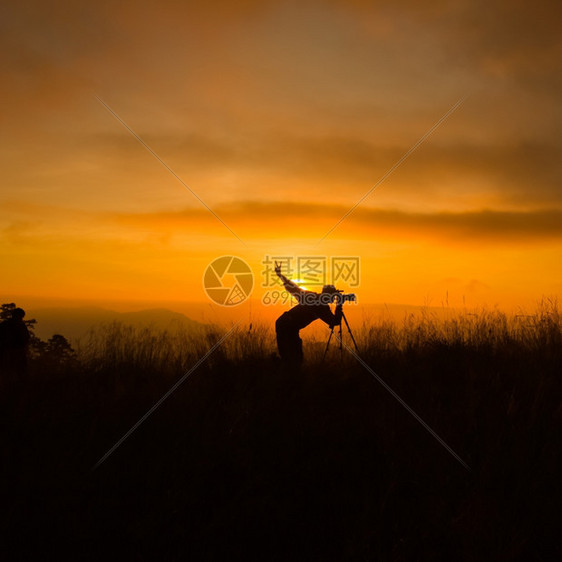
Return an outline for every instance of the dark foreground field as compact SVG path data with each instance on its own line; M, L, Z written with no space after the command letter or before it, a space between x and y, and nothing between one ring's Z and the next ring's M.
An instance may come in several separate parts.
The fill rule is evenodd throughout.
M308 346L310 361L301 374L283 372L271 357L272 335L263 330L251 335L239 330L94 472L92 466L218 338L216 333L201 335L181 349L165 334L136 333L115 325L94 336L80 351L81 364L47 371L45 366L34 364L29 382L3 392L1 408L2 470L2 559L145 560L345 560L546 561L562 559L560 536L561 367L562 347L560 316L552 310L520 321L493 314L460 318L438 325L424 317L396 328L385 323L359 330L362 358L472 467L469 473L354 359L333 354L327 364L320 364L321 346Z

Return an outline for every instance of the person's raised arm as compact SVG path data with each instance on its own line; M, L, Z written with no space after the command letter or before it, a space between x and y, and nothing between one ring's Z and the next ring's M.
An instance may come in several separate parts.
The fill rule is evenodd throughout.
M304 291L295 283L289 279L281 273L281 264L275 261L275 272L277 276L281 279L286 290L291 294L296 295L300 294Z

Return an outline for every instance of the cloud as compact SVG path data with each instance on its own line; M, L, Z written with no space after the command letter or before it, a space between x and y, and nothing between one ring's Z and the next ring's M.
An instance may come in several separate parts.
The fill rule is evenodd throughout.
M562 5L556 0L540 0L530 3L525 0L454 0L432 0L421 3L414 0L385 1L374 3L369 0L329 0L329 4L336 6L343 11L355 11L360 21L387 19L394 23L392 29L396 34L406 29L411 22L423 28L430 28L438 39L444 41L452 56L464 55L466 59L480 62L496 60L513 70L528 70L532 67L553 69L554 60L545 56L556 52L561 46L559 23L562 12ZM366 26L359 28L370 29Z
M361 238L380 237L412 240L431 239L446 243L533 243L562 240L562 209L512 212L487 210L467 212L409 213L397 210L388 210L359 207L341 225L333 234L333 238ZM249 201L243 203L219 206L213 210L230 225L235 225L238 233L251 228L262 238L296 235L299 231L304 238L311 237L310 228L323 234L348 211L348 207L326 204L288 203L269 203ZM180 211L113 215L114 219L120 223L135 228L151 228L174 232L188 231L211 223L214 219L204 210L191 208Z
M47 206L6 201L3 207L9 217L0 228L0 237L11 245L20 243L33 244L35 240L51 241L80 239L104 242L144 242L154 246L167 245L175 237L219 243L222 238L230 238L231 234L203 207L193 207L169 211L120 213L100 211L85 211L68 207ZM537 244L562 241L562 209L547 209L527 211L503 211L485 210L462 212L415 213L398 210L359 206L335 229L328 239L389 240L429 241L434 244ZM265 240L280 237L318 240L349 211L349 207L329 203L300 201L287 202L247 201L218 205L212 210L245 240ZM68 237L69 231L73 233L72 239Z
M327 188L335 196L334 190L343 188L355 199L366 192L404 155L411 145L387 145L383 139L369 140L359 137L285 135L268 133L236 144L234 140L194 134L180 135L149 135L144 138L173 168L187 177L211 178L227 169L247 176L245 190L248 183L268 181L278 187L283 184L282 193L287 197L297 197L304 187L315 196ZM561 203L562 164L560 143L514 142L509 144L487 143L443 143L436 139L430 139L414 152L385 182L384 189L391 190L396 201L402 196L428 204L432 195L440 195L434 207L457 207L457 201L464 203L471 196L474 205L483 205L477 198L484 193L488 199L499 205L506 204L512 207ZM86 153L106 154L106 166L113 159L125 160L139 154L142 149L129 134L96 136L83 145ZM243 193L236 191L235 196L244 197ZM266 196L275 198L275 193Z
M127 2L69 6L67 2L13 4L3 20L6 64L1 82L10 111L2 114L8 125L3 141L8 191L44 185L41 196L99 205L101 199L125 205L113 195L126 184L145 196L166 173L155 166L139 167L151 158L91 96L97 91L190 185L212 202L275 196L269 189L290 198L306 189L313 198L328 194L340 203L344 194L357 199L466 91L474 86L477 92L414 153L389 179L374 203L398 206L400 198L408 210L435 200L431 208L556 206L561 203L560 182L562 178L559 95L561 75L557 69L562 44L557 24L562 3L544 0L533 2L434 1L370 2L366 0L289 3L224 0L218 3ZM151 185L140 188L152 172ZM147 208L159 202L147 197Z

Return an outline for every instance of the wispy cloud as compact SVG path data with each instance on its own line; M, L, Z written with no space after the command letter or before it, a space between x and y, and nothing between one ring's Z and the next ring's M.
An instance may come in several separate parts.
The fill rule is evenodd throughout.
M458 242L463 243L486 240L490 242L534 242L548 240L562 240L562 209L547 209L532 211L503 211L485 210L461 212L411 213L395 210L363 208L357 210L347 227L342 229L342 237L357 237L358 232L364 240L373 236L403 239L436 238L448 243ZM342 206L325 204L247 201L243 203L220 206L219 212L237 224L258 228L262 237L277 237L280 232L296 234L300 229L303 237L308 237L310 228L320 227L340 216L346 208ZM185 209L181 211L117 214L113 218L122 224L140 228L149 227L166 231L189 231L195 223L200 224L208 219L202 211L195 209Z

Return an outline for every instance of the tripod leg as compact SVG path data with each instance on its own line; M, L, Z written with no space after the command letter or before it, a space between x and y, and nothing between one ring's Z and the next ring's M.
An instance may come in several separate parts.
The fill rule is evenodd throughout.
M323 355L322 362L323 363L327 354L329 348L330 342L334 332L334 328L332 328L327 342L325 350Z
M344 319L346 326L355 348L356 352L359 353L359 350L355 339L349 324L347 318L343 312L342 313L342 318Z
M342 325L340 321L339 328L339 343L340 357L340 361L344 360L343 359L343 338Z

